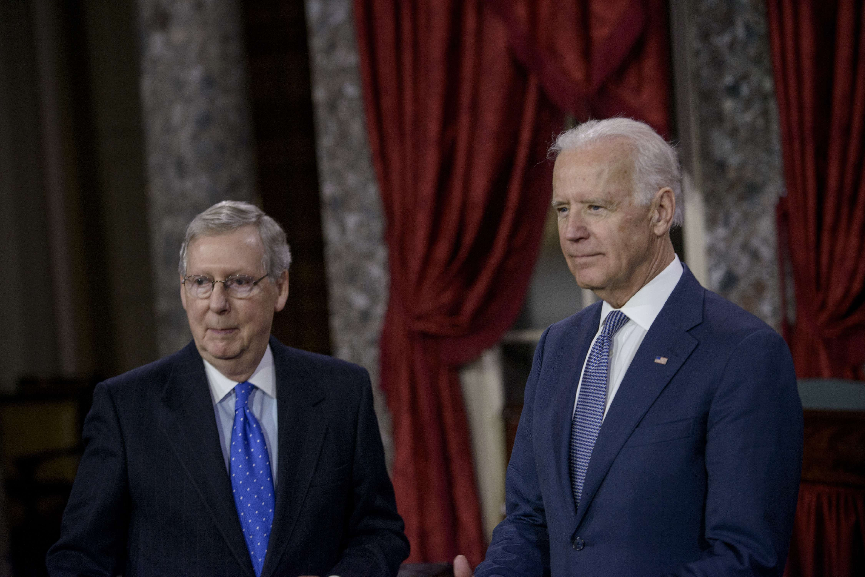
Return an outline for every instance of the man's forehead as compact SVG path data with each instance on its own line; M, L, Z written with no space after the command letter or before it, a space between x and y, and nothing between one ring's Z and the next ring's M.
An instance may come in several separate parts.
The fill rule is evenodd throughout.
M189 266L197 265L209 266L213 265L238 267L247 266L258 267L262 262L264 255L264 246L256 227L242 227L234 230L215 234L204 234L197 236L190 241L188 251Z
M631 189L633 185L634 167L633 146L626 140L605 139L576 149L568 149L561 152L556 161L553 174L553 191L561 187L570 188L573 186L597 188L598 186Z
M618 165L622 167L632 167L635 159L635 148L631 141L623 137L606 137L575 148L563 150L556 159L556 166L566 166L580 164Z

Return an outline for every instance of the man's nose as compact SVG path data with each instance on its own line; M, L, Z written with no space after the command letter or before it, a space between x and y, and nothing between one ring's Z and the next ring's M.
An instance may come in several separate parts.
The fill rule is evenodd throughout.
M209 298L209 308L215 312L222 312L229 309L229 302L224 285L224 283L218 282L213 285L212 293Z
M588 230L583 219L575 212L573 212L568 215L566 220L563 224L562 234L564 238L570 241L582 240L588 236Z

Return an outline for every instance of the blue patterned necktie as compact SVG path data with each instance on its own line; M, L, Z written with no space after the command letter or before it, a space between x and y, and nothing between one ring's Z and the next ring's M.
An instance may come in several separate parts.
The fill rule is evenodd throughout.
M606 401L612 340L617 331L630 319L619 310L613 310L607 316L600 334L595 341L590 351L585 367L579 394L571 425L571 438L569 455L571 483L575 504L579 505L589 461L602 423Z
M261 574L272 524L274 504L274 488L268 451L261 427L248 404L249 397L255 386L248 382L243 382L235 386L236 399L234 420L231 439L230 460L230 474L235 503L256 576Z

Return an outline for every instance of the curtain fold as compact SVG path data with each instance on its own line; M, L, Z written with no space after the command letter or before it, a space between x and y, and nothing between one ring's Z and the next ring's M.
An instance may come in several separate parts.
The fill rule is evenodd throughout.
M390 296L381 341L381 383L392 414L395 451L393 478L398 503L412 547L410 562L450 562L456 553L465 553L473 565L482 560L485 550L466 418L457 370L499 340L519 314L537 254L549 200L552 165L545 155L567 112L578 120L615 113L647 119L666 133L669 78L664 1L444 0L424 3L407 0L354 0L354 5L367 128L387 225L385 237L389 252ZM627 29L629 41L619 46L610 36Z
M785 577L814 577L835 576L839 577L865 575L865 492L860 488L845 487L803 482L800 489L793 535ZM814 547L822 543L832 544L832 547Z
M798 377L851 378L865 379L865 168L865 8L859 0L767 0L767 6L781 134L787 196L779 203L779 234L787 235L778 241L787 251L782 260L789 259L795 292L795 319L785 319L785 336L792 350Z

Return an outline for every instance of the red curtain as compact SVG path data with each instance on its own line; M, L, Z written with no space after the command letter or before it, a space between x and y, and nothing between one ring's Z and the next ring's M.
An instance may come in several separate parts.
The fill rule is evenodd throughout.
M354 0L368 133L387 223L386 240L389 249L390 297L381 343L381 380L393 418L395 447L394 486L412 548L409 562L449 562L456 553L464 553L474 565L483 558L485 548L458 369L495 343L512 324L520 309L535 261L550 195L551 163L545 161L546 151L567 112L579 119L616 113L647 119L666 132L668 68L664 2L521 0L517 1L445 0ZM627 31L623 39L610 38Z
M558 2L547 0L486 0L490 6L507 26L512 53L540 82L547 96L560 110L565 111L580 121L592 118L605 118L621 115L645 121L666 137L670 137L669 112L670 77L669 64L668 6L666 0L570 0Z
M797 513L785 577L853 577L865 575L865 494L861 489L802 482L800 489ZM822 543L831 543L832 547L814 547Z
M798 377L865 378L862 367L865 362L865 177L865 7L860 0L768 0L767 4L776 89L779 110L787 197L779 204L779 245L788 249L782 261L789 259L795 290L795 323L787 320L784 329L793 354Z

